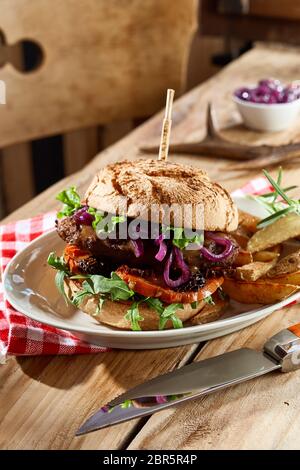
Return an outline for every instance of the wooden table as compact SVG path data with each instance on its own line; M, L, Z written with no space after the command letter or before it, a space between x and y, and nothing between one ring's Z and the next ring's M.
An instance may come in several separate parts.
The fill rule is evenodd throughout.
M295 306L275 313L268 318L239 332L205 343L165 350L147 351L114 351L90 356L9 358L5 365L0 366L0 448L19 449L256 449L300 448L300 420L298 416L300 405L300 373L284 374L276 373L159 413L147 419L136 420L80 437L75 438L74 433L82 422L97 408L128 388L158 374L177 368L188 362L205 358L244 346L260 349L266 339L279 330L300 320L299 306ZM255 82L258 77L274 76L287 80L299 77L300 57L299 51L256 48L226 67L222 72L175 102L172 141L195 140L204 134L204 117L207 101L212 98L216 104L221 126L230 126L224 133L229 139L256 142L283 142L300 134L299 126L287 135L278 134L270 136L247 131L237 124L237 114L230 100L230 94L234 88L245 82ZM73 183L83 192L97 168L120 159L137 157L140 145L160 140L161 113L137 129L125 138L99 155L82 171L60 182L8 217L5 221L28 217L57 207L54 197L60 189ZM219 181L229 190L239 187L252 177L257 176L256 171L237 174L226 170L229 162L204 158L171 156L178 161L192 163L207 170L211 177ZM289 184L299 183L300 168L295 166L285 171L285 177Z

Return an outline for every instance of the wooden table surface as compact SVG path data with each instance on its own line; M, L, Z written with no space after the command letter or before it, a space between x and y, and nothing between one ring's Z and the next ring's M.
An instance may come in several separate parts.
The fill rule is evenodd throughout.
M244 346L260 349L267 338L279 330L300 320L299 306L294 306L274 313L268 318L238 332L201 344L190 345L173 349L146 351L128 351L120 350L94 355L66 357L9 357L6 364L0 366L0 449L9 449L291 449L300 447L300 371L289 374L274 373L267 376L159 413L149 418L136 420L80 437L74 437L75 431L92 412L128 388L156 375L179 367L187 362L202 359ZM279 133L268 135L247 131L238 123L238 116L230 99L231 90L246 82L255 82L258 78L274 76L287 80L299 78L300 64L300 52L292 49L281 50L259 47L242 56L211 79L176 101L174 108L172 142L202 138L205 131L204 118L207 100L212 99L216 106L219 122L228 138L237 141L282 143L298 137L300 126L296 126L286 134ZM53 186L3 221L25 218L56 207L55 196L60 189L72 183L83 192L98 167L125 158L137 158L139 146L159 141L162 114L159 114L98 156L84 169ZM226 170L229 162L201 157L170 156L178 161L190 163L201 167L230 190L240 187L250 178L259 175L256 171L235 174ZM295 166L285 170L284 177L289 184L298 184L300 175L300 168Z

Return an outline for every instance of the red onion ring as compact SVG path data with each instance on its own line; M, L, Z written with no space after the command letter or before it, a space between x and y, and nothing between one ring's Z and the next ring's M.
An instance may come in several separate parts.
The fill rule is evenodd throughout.
M168 400L167 400L166 396L162 395L158 395L154 398L156 398L156 402L159 404L162 404L167 403Z
M143 241L140 239L136 239L138 240L131 240L132 245L133 243L134 253L137 258L142 256L144 253L144 248Z
M190 271L187 265L183 259L183 255L180 249L174 246L169 257L166 262L163 275L165 283L170 287L174 288L179 286L183 284L189 280L190 276ZM170 270L172 263L174 254L177 265L181 270L181 276L177 279L173 281L170 277Z
M207 259L214 262L215 261L220 261L225 259L231 255L233 251L233 244L231 240L227 238L220 237L211 232L206 232L206 237L212 239L217 244L225 247L224 251L223 252L219 254L215 254L210 251L206 248L201 246L200 250L201 254Z
M94 216L88 212L88 206L84 206L76 211L73 216L74 219L76 223L82 225L86 225L90 226L94 220Z
M154 243L158 246L159 246L159 250L156 255L155 258L155 259L159 261L163 261L167 253L167 246L164 240L165 236L164 234L161 234L156 238Z

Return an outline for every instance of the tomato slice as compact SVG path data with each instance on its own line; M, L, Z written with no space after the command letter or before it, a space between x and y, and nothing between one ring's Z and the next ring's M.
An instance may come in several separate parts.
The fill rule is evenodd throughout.
M78 274L80 273L79 262L90 257L91 256L91 252L87 250L79 248L78 246L74 245L67 245L64 251L64 259L68 266L70 270L73 274Z
M167 303L191 303L195 301L202 300L211 295L222 285L224 278L222 277L207 279L205 285L197 291L189 291L185 292L175 291L166 286L162 278L154 277L154 276L147 278L142 277L126 266L121 266L115 272L127 283L129 287L137 293L146 297L156 297Z

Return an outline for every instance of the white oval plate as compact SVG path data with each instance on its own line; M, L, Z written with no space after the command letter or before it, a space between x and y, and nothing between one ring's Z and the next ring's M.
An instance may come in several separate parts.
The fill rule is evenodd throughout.
M46 261L50 251L62 252L65 245L54 230L36 239L14 257L6 268L3 278L5 295L7 299L14 308L32 319L51 326L70 331L79 338L91 343L114 348L131 349L151 349L172 347L204 341L231 333L254 323L292 302L300 297L299 292L278 303L266 306L244 305L233 302L223 318L216 321L205 324L177 329L158 331L146 331L136 332L119 330L99 324L96 320L71 306L67 306L56 288L54 281L55 271L47 265ZM257 215L265 216L264 210L255 201L245 198L237 198L236 202L241 208Z

